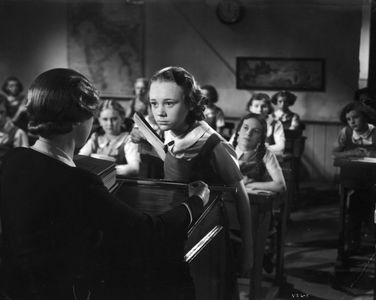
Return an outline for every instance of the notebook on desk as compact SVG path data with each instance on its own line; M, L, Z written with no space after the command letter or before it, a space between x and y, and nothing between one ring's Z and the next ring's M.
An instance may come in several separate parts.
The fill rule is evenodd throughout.
M351 161L356 162L372 163L376 163L376 158L374 157L365 157L363 158L357 158L351 159Z

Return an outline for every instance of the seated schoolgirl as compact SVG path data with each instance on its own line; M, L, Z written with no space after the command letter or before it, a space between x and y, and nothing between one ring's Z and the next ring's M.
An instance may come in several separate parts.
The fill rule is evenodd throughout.
M282 170L274 153L266 148L265 143L267 128L265 119L260 115L250 113L242 118L239 123L236 130L233 145L236 151L247 192L252 194L261 191L268 191L276 193L280 193L286 191L286 185ZM272 261L274 254L274 239L268 238L263 261L264 268L268 273L272 272L274 265Z
M139 171L140 161L140 156L138 150L138 145L132 142L129 132L123 130L122 125L124 124L125 112L123 107L115 100L105 100L100 105L98 118L100 126L99 132L94 132L84 147L80 149L79 154L84 155L89 155L100 158L111 159L117 163L116 169L117 175L132 176L137 176Z
M4 82L2 89L7 98L8 104L8 114L14 124L19 128L26 132L28 131L27 127L29 119L27 114L25 105L26 103L25 95L23 93L23 86L20 80L16 77L10 75Z
M13 123L8 115L8 103L6 97L0 93L0 161L9 150L13 148L20 147L28 147L29 145L27 134L23 130L19 128L15 125Z
M266 147L271 151L277 155L283 154L285 147L285 136L283 126L281 122L273 118L270 114L272 111L272 107L271 103L270 98L267 94L263 93L255 93L251 98L247 104L246 108L247 112L258 114L262 116L266 119L267 127L266 143Z
M271 101L277 108L272 114L273 118L281 122L285 130L299 130L301 126L299 115L291 111L289 107L293 105L297 99L296 95L288 91L281 91L276 93L272 96Z
M180 299L185 286L154 286L148 275L153 274L152 264L156 254L165 250L166 245L172 242L184 243L189 226L198 218L209 198L209 191L206 184L199 182L188 185L189 199L182 199L184 203L161 215L154 217L135 210L111 195L97 175L76 167L73 158L75 148L81 148L89 136L99 100L98 93L92 84L80 73L67 69L53 69L43 73L36 78L29 89L27 107L31 120L29 124L30 131L40 137L31 148L19 148L11 150L7 155L0 170L0 214L3 233L0 287L12 299L26 300L35 299L45 300L90 299L134 300L143 299ZM111 264L118 269L106 268L113 257L105 261L98 251L107 245L113 245L113 251L122 254L122 264L115 261ZM173 296L166 296L167 291L174 291ZM111 241L114 233L117 238Z
M204 95L207 99L207 103L206 107L204 111L205 118L205 122L206 122L220 134L222 135L225 124L225 119L223 111L220 107L215 104L218 102L218 93L215 87L211 85L202 85L201 89Z
M345 159L369 157L376 157L376 129L374 125L368 123L368 110L366 106L357 102L353 102L346 105L342 110L340 116L340 120L346 125L339 133L333 152L334 159ZM361 230L363 221L368 225L372 224L373 213L374 209L374 194L373 187L376 182L374 173L371 167L363 166L354 167L344 165L341 169L341 181L346 183L346 187L353 187L349 193L350 197L349 211L350 223L350 236L351 238L350 251L357 251L360 245L361 239Z
M371 157L376 156L376 130L374 125L368 123L369 113L367 107L357 102L353 102L346 105L342 110L340 114L340 119L342 123L346 125L346 126L342 128L338 135L338 139L333 150L333 156L336 158L366 157Z
M275 154L266 148L265 143L267 128L265 119L259 115L251 113L242 118L238 125L233 143L233 145L236 151L240 165L240 169L243 175L245 185L248 192L254 192L260 190L264 190L278 193L286 190L286 185L281 168Z
M140 77L135 80L134 85L134 98L132 99L128 109L125 111L126 118L132 118L134 113L138 112L145 116L148 114L148 104L147 97L148 79L146 78Z
M248 272L251 265L252 244L251 235L250 205L234 151L232 146L204 121L205 98L192 74L180 67L167 67L156 72L150 80L149 99L153 115L157 124L164 133L165 143L167 150L164 166L164 177L168 180L188 182L198 178L210 184L224 184L237 187L236 202L239 222L241 227L243 243L242 262L242 272Z

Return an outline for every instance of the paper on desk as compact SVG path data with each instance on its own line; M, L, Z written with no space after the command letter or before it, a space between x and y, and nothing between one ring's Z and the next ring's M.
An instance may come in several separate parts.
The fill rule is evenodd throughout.
M351 161L361 162L368 163L376 163L376 158L374 157L363 157L365 158L361 158L351 159Z
M246 188L246 190L248 194L259 195L263 195L267 196L275 194L276 193L266 190L256 190L248 188Z

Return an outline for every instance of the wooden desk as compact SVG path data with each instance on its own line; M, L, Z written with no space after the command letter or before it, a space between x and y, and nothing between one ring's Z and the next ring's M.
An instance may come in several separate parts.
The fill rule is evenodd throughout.
M340 222L338 248L337 262L345 266L347 265L347 260L349 256L349 244L350 240L348 232L349 228L349 218L348 213L350 201L348 192L352 189L363 188L374 188L376 181L376 158L366 158L362 159L334 159L334 166L340 167L340 181L339 185L340 207ZM375 244L375 252L376 250L376 215L374 216ZM376 277L375 275L374 292L374 299L376 300ZM374 274L376 275L376 262ZM374 208L374 214L376 213L376 208ZM356 177L359 173L360 177Z
M224 208L222 197L222 192L234 192L235 188L221 187L215 189L211 189L211 201L202 215L191 228L188 233L188 238L186 244L186 260L189 264L191 274L193 278L195 286L197 300L220 300L237 299L238 295L237 290L234 263L230 246L227 214ZM141 180L122 178L118 177L122 184L121 188L117 191L117 197L122 198L130 205L140 210L153 215L159 214L182 202L187 196L187 185L175 182L168 182L161 180ZM197 247L202 244L204 247Z
M337 261L344 265L345 265L349 256L349 244L350 240L348 232L349 228L349 218L348 211L350 202L349 195L349 191L353 189L371 188L376 181L376 159L368 158L363 159L334 159L334 166L340 167L339 198L340 196L340 220L339 235L338 254Z

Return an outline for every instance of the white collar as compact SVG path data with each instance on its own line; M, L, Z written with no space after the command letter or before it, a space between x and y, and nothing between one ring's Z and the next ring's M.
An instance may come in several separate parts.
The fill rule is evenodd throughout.
M76 166L72 158L63 150L55 145L49 140L42 137L39 137L39 138L31 148L34 150L60 161L67 165L72 167L76 167Z
M128 132L121 132L120 134L113 139L112 140L108 138L107 137L106 135L102 135L98 137L98 144L100 148L103 148L111 144L115 148L117 148L123 144L129 135Z
M194 124L192 129L186 133L179 136L176 136L169 130L165 132L165 140L164 144L169 146L169 149L175 153L183 150L188 148L194 144L208 131L213 130L207 123L202 121L199 121Z
M353 134L352 137L354 141L365 140L369 139L370 136L374 128L374 125L370 124L368 124L368 128L364 133L360 134L353 130Z
M279 110L274 111L274 116L277 118L279 118L285 114L285 112L283 112L283 111L279 109Z

